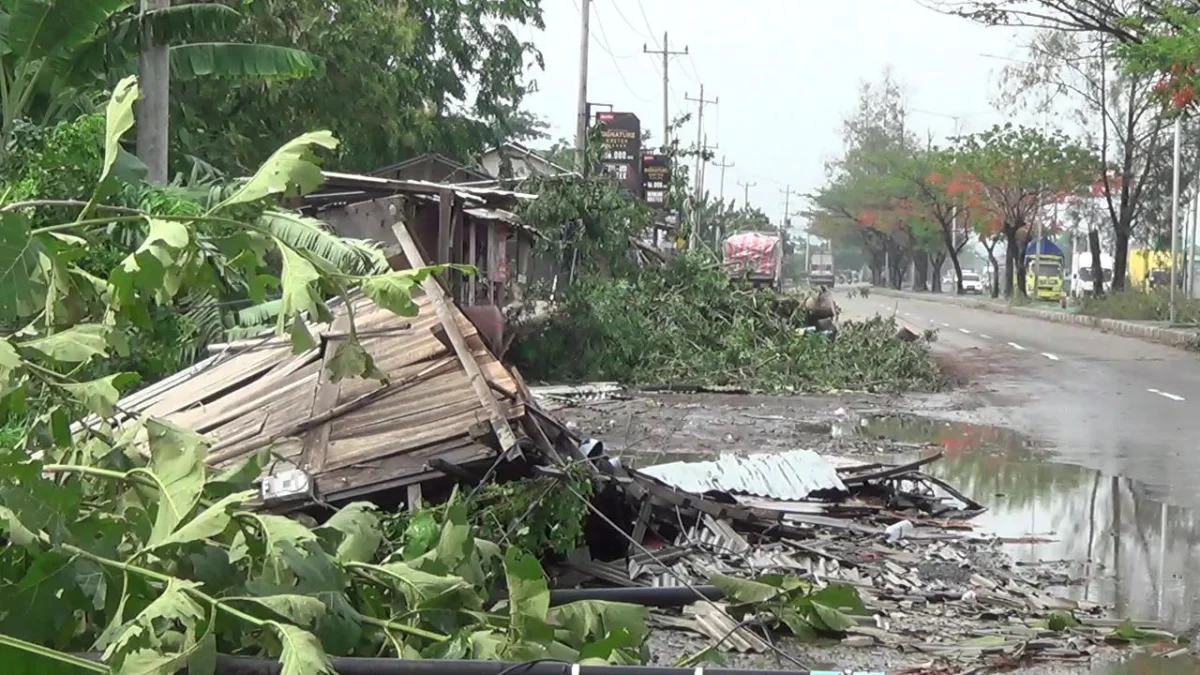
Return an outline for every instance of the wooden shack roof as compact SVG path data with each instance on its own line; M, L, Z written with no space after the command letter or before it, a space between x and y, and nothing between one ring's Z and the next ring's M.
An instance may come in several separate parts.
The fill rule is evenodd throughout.
M414 298L420 312L413 318L400 317L360 296L350 300L359 341L387 378L387 385L375 380L349 379L334 383L326 375L325 365L347 333L348 322L345 304L335 308L333 324L311 327L313 334L321 336L319 346L296 356L289 343L269 336L253 344L241 343L161 383L130 396L120 403L121 412L153 415L204 434L211 441L209 463L220 467L268 446L277 460L274 470L290 465L309 473L317 495L325 500L342 499L420 482L442 474L428 464L434 459L457 465L495 458L499 449L485 430L494 406L480 397L455 349L445 342L446 330L425 293ZM523 417L526 411L513 376L491 353L473 323L451 302L446 307L488 386L488 393L508 421Z

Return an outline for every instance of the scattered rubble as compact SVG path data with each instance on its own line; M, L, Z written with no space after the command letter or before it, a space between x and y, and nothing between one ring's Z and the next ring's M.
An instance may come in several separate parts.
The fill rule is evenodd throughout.
M1008 666L1047 660L1080 663L1130 641L1177 642L1158 625L1125 623L1109 618L1101 605L1067 599L1054 590L1073 581L1050 567L1012 565L995 539L980 535L970 523L985 507L922 469L941 458L936 453L898 464L880 457L849 459L795 446L788 437L762 455L723 453L724 436L682 461L631 462L631 418L623 431L625 447L611 453L603 440L587 439L558 415L569 410L602 410L627 395L616 383L529 389L515 369L504 367L472 321L432 283L414 302L421 313L410 320L360 311L358 323L386 381L333 383L325 380L321 366L344 337L344 314L313 331L322 343L301 355L268 341L242 346L122 402L122 414L154 413L205 434L214 442L210 463L220 466L270 444L285 463L264 480L263 507L284 512L361 497L396 506L436 502L454 488L530 476L556 478L589 509L586 544L546 564L557 598L617 597L655 607L655 626L702 636L712 648L680 664L718 658L719 651L769 655L804 669L804 652L779 647L786 632L854 649L876 648L916 657L930 674L983 665ZM802 413L774 415L745 414L746 426L806 428L829 438L859 430L843 409L816 425ZM595 497L576 493L568 479L583 467ZM761 598L738 597L729 579L758 584ZM809 614L788 616L780 598L802 599ZM847 601L828 606L813 598L832 589Z

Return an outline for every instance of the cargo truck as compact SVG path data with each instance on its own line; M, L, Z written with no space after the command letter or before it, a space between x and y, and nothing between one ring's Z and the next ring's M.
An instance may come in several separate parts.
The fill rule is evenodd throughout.
M1058 301L1063 298L1063 268L1065 256L1061 248L1047 238L1028 242L1025 252L1026 291L1030 298Z
M724 240L722 248L724 268L731 278L747 279L754 287L770 287L781 291L784 250L782 238L778 234L755 232L735 233Z

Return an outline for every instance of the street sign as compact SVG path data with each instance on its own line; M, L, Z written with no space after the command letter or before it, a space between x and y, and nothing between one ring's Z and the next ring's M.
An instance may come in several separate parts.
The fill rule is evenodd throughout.
M641 195L644 201L652 208L661 210L667 208L667 197L671 175L670 161L668 155L658 154L643 154L641 159L642 175L642 190Z
M642 185L640 168L641 150L641 136L640 121L634 113L600 112L596 114L596 123L600 128L600 135L603 145L601 156L602 169L617 180L626 190L635 195L641 194Z

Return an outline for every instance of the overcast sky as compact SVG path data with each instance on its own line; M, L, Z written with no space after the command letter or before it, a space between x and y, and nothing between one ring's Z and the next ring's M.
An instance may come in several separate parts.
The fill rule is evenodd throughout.
M783 213L785 186L804 194L822 185L824 161L840 154L840 120L855 107L860 83L877 80L888 65L907 91L914 125L942 137L953 133L955 121L931 113L960 116L963 132L977 131L1003 119L992 110L997 75L1006 62L983 55L1020 58L1018 39L1011 29L981 27L961 19L939 15L908 0L640 0L592 0L589 100L637 114L657 145L662 125L661 57L643 55L643 43L660 50L664 30L669 32L671 50L689 49L689 55L671 58L671 117L696 108L684 96L698 97L701 82L707 99L719 98L719 105L706 108L704 126L710 140L735 166L726 170L725 195L742 199L742 183L750 182L749 200L775 220ZM531 73L540 90L528 98L527 107L551 123L554 138L573 138L578 84L580 12L579 0L545 0L545 32L526 31L545 55L546 70ZM705 182L714 195L720 190L719 169L709 168ZM696 139L695 119L682 132L689 143ZM792 211L800 207L793 196Z

